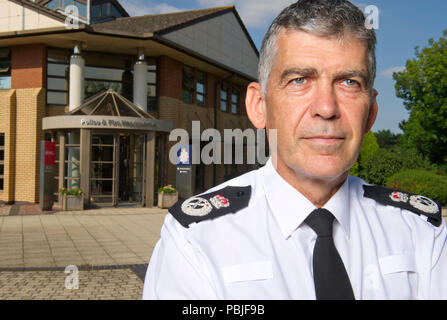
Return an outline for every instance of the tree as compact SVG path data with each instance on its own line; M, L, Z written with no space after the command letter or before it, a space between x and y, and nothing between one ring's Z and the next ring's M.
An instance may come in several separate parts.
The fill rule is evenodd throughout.
M372 131L370 131L364 136L362 145L359 157L357 161L350 170L349 174L362 177L364 176L363 169L363 164L367 161L379 151L379 146L377 142L377 139Z
M391 176L403 170L410 169L423 169L433 171L437 169L426 159L425 159L413 149L406 149L398 147L387 149L381 149L370 158L367 161L361 162L362 168L362 172L361 177L366 181L372 184L385 186L386 180Z
M393 133L389 130L380 130L380 131L373 133L376 137L380 148L383 148L388 149L398 145L401 134L395 134Z
M394 74L393 77L396 82L396 95L404 100L405 108L411 112L408 121L400 123L404 133L402 141L407 147L414 146L421 154L426 155L429 159L435 163L441 164L447 162L447 38L447 30L445 30L443 36L437 43L432 39L429 40L429 46L420 50L417 46L415 52L416 58L412 60L408 60L406 64L406 70Z

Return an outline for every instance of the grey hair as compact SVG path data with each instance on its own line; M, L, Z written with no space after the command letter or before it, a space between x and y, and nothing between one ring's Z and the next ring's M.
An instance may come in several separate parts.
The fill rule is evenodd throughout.
M368 57L367 65L368 79L367 87L371 90L373 85L376 74L376 58L375 54L376 38L375 31L371 28L367 28L365 25L366 18L361 10L350 2L346 0L299 0L285 9L274 19L263 40L258 67L258 80L262 89L264 96L266 95L267 85L268 79L273 66L277 51L277 38L279 33L282 29L302 31L321 36L329 37L336 36L341 41L348 35L352 36L356 39L365 41Z

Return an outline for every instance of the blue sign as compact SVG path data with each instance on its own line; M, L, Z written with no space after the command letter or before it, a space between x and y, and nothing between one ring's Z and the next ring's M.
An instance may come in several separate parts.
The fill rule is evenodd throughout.
M191 166L192 162L192 145L182 145L184 146L179 146L177 152L177 166Z

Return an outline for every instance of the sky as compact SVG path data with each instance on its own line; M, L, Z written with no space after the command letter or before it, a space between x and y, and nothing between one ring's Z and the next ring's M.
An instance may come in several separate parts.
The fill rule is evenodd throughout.
M408 119L409 113L405 108L402 100L395 96L395 83L392 77L394 71L403 71L407 60L415 58L415 46L426 47L430 38L439 40L447 26L447 0L441 0L353 0L352 2L363 10L372 4L378 8L378 24L376 30L378 41L376 50L377 62L377 74L375 86L379 93L378 99L379 111L376 122L372 129L375 132L381 130L390 130L395 133L402 133L398 126L401 121ZM156 14L187 10L234 5L259 51L265 33L276 15L284 8L297 0L118 0L131 16L135 16L147 14ZM368 11L367 16L371 16L372 12Z

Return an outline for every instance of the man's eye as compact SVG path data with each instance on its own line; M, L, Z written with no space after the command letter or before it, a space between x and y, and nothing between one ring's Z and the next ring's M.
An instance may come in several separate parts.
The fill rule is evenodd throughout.
M303 77L302 78L298 78L293 80L294 83L298 85L302 85L306 83L307 79Z
M345 79L347 80L344 80L344 83L348 86L350 87L357 86L360 84L355 80L349 79Z

